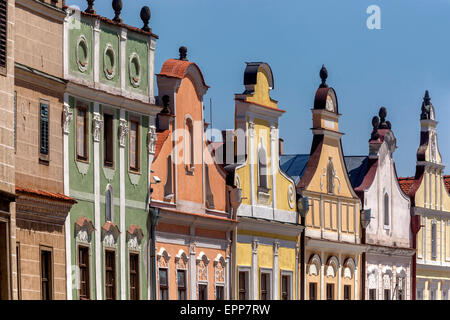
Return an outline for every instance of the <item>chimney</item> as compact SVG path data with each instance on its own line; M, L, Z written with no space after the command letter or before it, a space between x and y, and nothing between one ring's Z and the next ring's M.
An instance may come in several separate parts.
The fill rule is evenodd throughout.
M284 139L280 138L279 139L279 154L280 156L284 154Z
M158 114L158 129L163 130L169 130L171 121L174 117L171 110L169 106L170 104L170 98L168 95L164 95L161 100L162 100L163 106L164 107L162 111Z

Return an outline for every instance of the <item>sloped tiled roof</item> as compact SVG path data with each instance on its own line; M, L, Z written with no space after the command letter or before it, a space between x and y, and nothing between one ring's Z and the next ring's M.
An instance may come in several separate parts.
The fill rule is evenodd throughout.
M72 198L62 194L56 193L52 193L47 191L30 189L28 188L18 187L17 185L16 190L16 192L19 193L32 195L39 196L54 200L64 201L69 202L76 203L76 200Z
M280 155L280 165L281 169L293 179L296 186L300 180L303 176L305 172L309 158L309 154L295 154L291 155Z
M401 177L397 179L402 190L405 194L408 194L411 188L415 181L415 178L413 177Z
M194 62L175 59L169 59L164 62L164 63L161 69L161 72L157 75L171 77L181 79L185 77L188 68L192 65L196 67L201 76L202 82L205 87L209 88L210 87L206 85L203 75L200 70L199 68Z
M351 184L355 188L361 185L367 172L368 164L368 156L345 156L344 158L347 170Z

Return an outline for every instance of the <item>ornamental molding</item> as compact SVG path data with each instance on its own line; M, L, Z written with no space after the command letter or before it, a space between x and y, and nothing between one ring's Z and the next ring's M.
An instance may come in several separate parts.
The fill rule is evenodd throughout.
M66 102L64 102L63 115L62 113L63 119L63 132L66 134L70 134L70 124L73 119L73 113L74 112L70 111L70 105Z
M290 184L288 190L287 197L288 195L288 203L290 208L293 209L294 209L296 201L296 192L292 184Z
M415 251L414 249L408 248L401 248L387 247L371 245L367 245L367 253L372 254L391 256L398 256L411 257L414 255Z
M136 52L134 52L130 55L129 62L129 73L130 81L132 85L134 88L138 88L140 85L141 79L142 77L141 72L142 74L140 58ZM132 71L133 69L133 65L135 65L136 69L136 73L134 76Z
M38 222L55 224L60 226L64 225L66 218L72 206L72 203L63 203L42 198L18 194L16 200L16 219L33 222Z
M101 131L103 127L103 121L100 114L98 113L94 113L93 120L93 138L94 142L100 142L100 137Z
M151 154L155 154L156 150L156 142L157 140L156 127L152 125L150 127L149 125L148 138L148 153Z
M104 62L104 73L107 79L110 80L114 79L114 78L116 74L116 55L115 51L113 47L109 42L105 47L103 60ZM107 63L108 59L111 59L111 69L108 69Z
M85 73L87 70L89 63L89 48L87 40L85 36L84 35L80 35L77 42L76 47L76 60L78 68L80 72ZM86 59L83 61L81 61L80 53L80 49L86 52Z
M257 253L257 250L259 241L257 239L253 239L252 242L252 253L255 254Z
M124 148L126 145L126 140L128 136L129 132L128 122L124 119L120 119L119 124L119 143L120 147Z

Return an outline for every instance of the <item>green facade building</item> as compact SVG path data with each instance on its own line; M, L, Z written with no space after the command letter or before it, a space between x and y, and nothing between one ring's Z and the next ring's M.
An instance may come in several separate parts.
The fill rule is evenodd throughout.
M149 299L148 270L148 227L149 223L146 205L150 184L150 167L153 160L156 139L155 118L161 108L155 105L154 86L154 58L157 36L148 29L139 29L96 15L67 8L67 15L64 28L64 76L68 82L65 96L63 117L64 135L64 192L78 201L72 208L66 222L67 299Z

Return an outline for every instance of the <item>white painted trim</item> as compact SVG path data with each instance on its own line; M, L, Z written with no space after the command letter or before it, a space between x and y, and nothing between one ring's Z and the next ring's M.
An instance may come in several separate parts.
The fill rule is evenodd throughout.
M272 280L273 278L272 285L273 291L272 296L273 300L279 300L279 285L280 281L279 276L280 272L279 267L279 250L280 244L279 242L275 240L273 246L273 273Z
M96 300L102 300L103 287L101 263L101 227L102 227L100 219L100 159L99 142L93 139L94 155L93 154L94 170L94 210L95 242L95 261L96 295ZM99 114L99 103L94 101L94 113Z
M99 83L99 79L100 75L99 76L100 69L104 69L100 67L100 21L97 17L94 21L93 36L93 64L92 68L93 68L94 83Z
M260 267L259 274L259 280L260 286L259 286L261 289L261 275L264 274L269 274L269 300L277 300L275 297L275 295L273 283L274 273L273 269ZM259 291L256 299L254 300L261 300L260 294L260 291Z
M263 237L259 236L253 236L241 234L237 234L237 239L238 243L248 243L246 244L252 243L253 240L257 240L259 245L260 244L270 246L274 246L274 242L278 242L280 246L280 247L294 249L296 248L297 241L291 241L280 239L282 240L276 240L272 238Z
M127 281L126 268L126 257L125 259L126 247L125 245L126 241L126 225L125 194L125 148L119 145L119 175L120 185L119 189L120 205L120 228L121 232L120 237L120 246L121 278L121 299L126 301L127 297L127 289L126 285ZM120 120L126 121L124 109L120 109Z
M293 272L289 270L281 270L280 272L281 276L280 281L282 281L282 276L287 276L290 278L289 287L289 299L287 300L296 300L294 293L294 287L296 287L294 280ZM278 299L282 299L281 291L282 289L282 283L280 286L280 298Z
M257 250L258 244L258 240L253 238L252 243L252 256L251 273L251 277L250 284L251 282L252 291L251 289L252 294L250 297L251 300L257 300L259 299L258 294L258 289L257 285L258 281L258 254Z
M72 300L72 276L71 245L71 216L69 212L66 218L65 225L65 239L66 261L66 294L67 300ZM69 197L70 189L70 185L69 180L70 176L69 165L69 133L63 131L63 148L64 182L64 194ZM64 95L64 103L68 105L69 103L69 96L66 92Z
M321 291L320 298L322 300L326 299L325 298L324 288L324 273L325 269L324 258L324 253L325 252L321 251L321 260L320 277L320 284L321 288L320 293Z
M251 300L252 293L251 282L251 271L252 273L251 267L245 266L238 266L237 281L237 290L239 290L239 273L241 272L245 272L246 274L246 289L247 287L246 296L246 300ZM237 296L234 298L237 300L239 300L239 292L237 292Z

